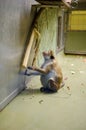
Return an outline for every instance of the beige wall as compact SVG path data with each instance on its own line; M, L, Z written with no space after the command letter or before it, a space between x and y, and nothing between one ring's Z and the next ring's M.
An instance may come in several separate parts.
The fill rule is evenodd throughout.
M25 43L28 31L28 29L30 21L30 17L29 17L31 6L34 2L35 4L34 0L0 0L0 109L1 109L14 97L15 97L18 92L25 87L24 84L24 77L19 75L20 65L22 60L22 56L24 52Z

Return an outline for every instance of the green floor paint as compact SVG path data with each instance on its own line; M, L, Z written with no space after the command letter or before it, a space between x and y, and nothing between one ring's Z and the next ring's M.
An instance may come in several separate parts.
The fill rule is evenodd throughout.
M86 57L82 56L74 56L64 55L61 51L57 56L57 58L62 68L63 73L65 81L65 86L56 93L54 94L44 94L39 91L39 89L41 86L40 82L39 77L36 78L34 77L29 84L27 80L27 89L24 91L13 100L0 114L0 130L86 130L86 61L85 63Z
M86 54L86 31L82 32L81 30L81 32L77 31L73 32L67 32L67 35L65 43L65 53L69 53L80 54Z

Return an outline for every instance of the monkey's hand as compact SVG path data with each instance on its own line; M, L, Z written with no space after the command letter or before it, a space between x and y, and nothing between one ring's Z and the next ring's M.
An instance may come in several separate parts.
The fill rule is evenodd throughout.
M33 67L29 66L28 65L28 69L33 70Z
M36 70L38 68L34 66L29 66L28 69L32 70Z

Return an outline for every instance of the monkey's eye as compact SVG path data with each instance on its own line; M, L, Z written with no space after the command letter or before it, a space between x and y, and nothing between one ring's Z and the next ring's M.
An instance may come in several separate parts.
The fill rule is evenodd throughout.
M54 55L53 57L51 54L50 59L54 59Z

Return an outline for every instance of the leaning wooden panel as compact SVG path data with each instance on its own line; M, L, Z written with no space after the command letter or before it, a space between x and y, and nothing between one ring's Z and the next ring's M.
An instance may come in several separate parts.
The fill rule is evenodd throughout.
M34 28L31 35L29 43L27 47L26 51L22 65L22 67L25 67L26 69L28 62L28 61L30 54L31 48L35 39L39 36L37 35L40 35L38 31Z

